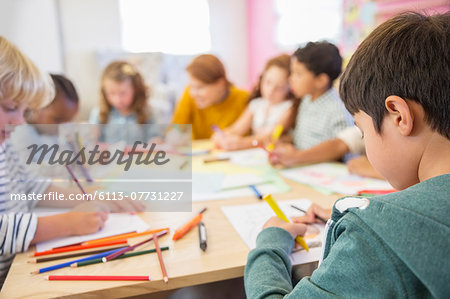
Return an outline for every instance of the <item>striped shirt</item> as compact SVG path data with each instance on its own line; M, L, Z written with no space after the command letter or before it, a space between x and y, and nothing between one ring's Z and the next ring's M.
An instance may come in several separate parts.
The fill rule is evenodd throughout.
M11 200L10 194L18 194L43 193L49 186L51 182L47 179L40 178L27 172L24 165L21 165L17 153L8 142L3 142L0 146L0 288L5 279L7 273L16 253L26 251L30 243L34 237L37 226L37 215L31 212L38 201L18 200Z
M305 150L328 140L335 138L339 132L351 125L351 117L342 102L337 93L334 89L330 89L314 101L311 100L311 96L308 95L303 98L300 105L296 121L296 126L294 132L294 143L296 147L302 150Z

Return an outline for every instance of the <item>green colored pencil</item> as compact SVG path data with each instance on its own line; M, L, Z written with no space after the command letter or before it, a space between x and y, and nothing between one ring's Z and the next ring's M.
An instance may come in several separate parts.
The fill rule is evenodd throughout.
M127 253L122 255L116 258L117 259L121 259L135 256L152 253L156 252L156 250L155 249L152 249L148 250L142 251ZM94 264L101 263L102 263L102 258L96 258L98 259L94 259L83 262L74 263L69 266L73 267L80 267ZM167 246L165 247L161 247L161 249L162 251L167 250L170 248Z

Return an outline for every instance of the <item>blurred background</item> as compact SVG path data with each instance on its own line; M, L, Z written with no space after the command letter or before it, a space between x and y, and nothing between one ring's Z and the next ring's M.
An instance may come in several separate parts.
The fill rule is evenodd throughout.
M450 10L450 0L236 0L0 0L0 33L14 43L40 67L49 72L65 74L75 83L81 98L81 110L77 119L86 120L91 109L96 106L99 98L100 75L104 67L111 61L117 59L126 59L136 64L153 90L150 103L169 117L186 83L185 67L194 56L204 53L216 54L224 63L230 80L239 87L250 89L257 79L266 61L281 52L292 53L298 46L310 41L327 40L337 44L344 59L348 59L359 43L375 26L393 15L409 10L432 13Z

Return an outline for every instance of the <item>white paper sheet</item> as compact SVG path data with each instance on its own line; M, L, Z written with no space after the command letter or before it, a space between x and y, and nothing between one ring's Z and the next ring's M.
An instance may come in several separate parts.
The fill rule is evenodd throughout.
M54 248L76 244L91 240L112 236L136 231L139 232L149 229L149 227L139 216L128 214L110 213L104 227L101 231L92 234L80 236L75 236L60 238L39 243L36 246L36 251L39 252L49 250ZM58 213L55 209L50 210L42 210L38 212L38 216L44 216Z
M221 209L240 236L250 249L256 248L256 239L264 224L270 217L275 216L275 214L266 202L262 202L256 204L232 206L225 206ZM322 245L324 225L314 224L309 227L304 239L310 247L309 253L302 249L295 251L291 254L291 260L294 265L318 261L322 253ZM293 204L300 208L307 210L311 204L310 200L306 199L296 199L287 201L279 201L278 204L288 218L295 216L300 216L304 214L289 205Z
M242 166L260 166L269 165L268 159L268 155L266 151L260 148L256 148L252 149L244 150L225 152L217 155L219 158L229 158L230 162Z
M192 201L218 200L237 197L256 196L249 186L251 184L255 185L261 194L266 194L270 193L274 194L278 193L287 192L290 188L283 180L282 178L277 175L269 174L271 175L258 175L250 173L231 175L225 175L217 173L194 173L193 176Z
M343 194L353 195L357 195L360 190L383 190L394 189L387 181L377 179L367 178L350 174L345 165L337 163L320 163L313 165L288 169L280 171L280 174L284 177L305 184Z

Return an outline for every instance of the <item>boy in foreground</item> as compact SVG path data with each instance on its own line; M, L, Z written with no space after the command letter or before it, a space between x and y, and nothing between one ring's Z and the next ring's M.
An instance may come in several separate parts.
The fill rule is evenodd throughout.
M305 234L306 225L301 223L286 223L276 217L271 218L265 225L257 240L257 247L250 252L245 272L245 285L248 298L277 298L285 296L291 298L321 298L334 296L364 298L370 297L383 298L409 297L413 298L446 297L450 292L448 280L450 265L449 255L450 241L450 127L450 85L448 81L450 77L450 13L427 17L416 13L407 13L395 17L376 28L360 46L351 59L340 83L341 97L364 136L367 155L371 163L395 188L403 191L372 198L347 197L337 201L327 225L327 233L323 259L318 269L309 277L305 277L293 288L291 278L291 265L289 256L294 246L294 237Z

